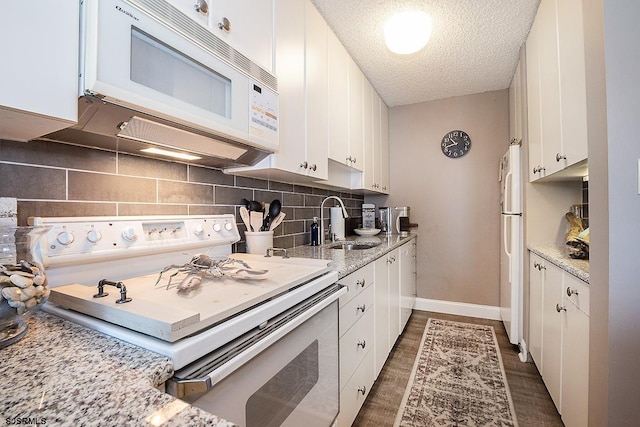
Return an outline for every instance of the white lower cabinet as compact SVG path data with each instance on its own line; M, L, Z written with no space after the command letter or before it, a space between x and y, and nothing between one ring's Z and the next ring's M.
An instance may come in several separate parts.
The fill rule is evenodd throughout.
M348 292L339 299L340 371L340 411L337 421L339 427L347 427L351 426L384 364L404 325L401 320L401 301L406 299L403 289L411 289L415 294L415 275L403 274L402 264L403 254L407 257L406 265L415 272L415 238L339 280L338 283L348 287ZM409 316L412 310L405 306L402 310L403 315ZM410 284L405 286L403 278L409 278Z
M417 294L416 269L416 241L415 239L404 245L400 249L400 281L401 285L400 292L400 332L403 331L414 307Z
M589 333L589 287L585 282L566 272L535 254L530 254L530 352L548 390L566 427L579 427L588 425Z

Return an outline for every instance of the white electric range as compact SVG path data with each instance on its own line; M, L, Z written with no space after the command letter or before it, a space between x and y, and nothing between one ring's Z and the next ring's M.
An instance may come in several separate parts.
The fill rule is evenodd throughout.
M206 215L202 216L93 217L30 218L31 225L46 225L51 227L38 246L46 269L51 295L43 310L171 358L177 371L167 385L169 393L241 425L252 425L252 419L273 419L276 425L296 425L304 419L307 425L329 426L337 414L338 384L337 299L346 291L336 285L337 273L331 270L327 261L286 257L286 250L276 250L264 255L232 253L232 244L241 239L234 215ZM226 382L235 384L233 403L224 401ZM264 403L279 391L281 405ZM204 260L219 268L193 267ZM243 393L236 385L247 381ZM307 385L292 388L291 381Z

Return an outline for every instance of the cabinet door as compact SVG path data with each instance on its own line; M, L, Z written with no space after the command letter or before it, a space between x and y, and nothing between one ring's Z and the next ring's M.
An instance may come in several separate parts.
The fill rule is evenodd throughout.
M567 298L565 300L563 318L562 387L562 406L560 411L565 427L579 427L588 425L588 397L589 375L589 317ZM565 290L569 281L578 281L580 280L565 273Z
M8 1L2 2L0 17L0 39L2 39L2 65L0 69L0 139L8 139L26 141L73 125L78 120L78 72L79 2L75 0L61 0L54 2L43 1L32 4L16 1Z
M273 28L273 5L272 0L262 0L258 1L248 0L214 0L210 2L209 25L216 36L223 40L249 58L271 71L272 67ZM229 22L230 26L228 31L218 25L226 18ZM195 2L191 0L189 6L192 10Z
M542 258L535 254L530 253L530 261L529 306L529 350L536 365L539 371L542 371L543 364L542 353L543 329L543 300L544 278L545 267Z
M400 280L400 251L398 247L388 254L388 262L389 268L388 272L389 276L389 335L390 342L388 352L390 352L396 340L401 333L400 310L401 305L400 300L401 293L400 288L401 284Z
M416 295L415 257L415 241L413 240L400 247L400 286L401 290L400 301L400 333L403 331L414 307Z
M561 309L563 301L562 293L563 291L563 272L558 268L549 263L546 263L543 296L543 322L542 365L541 373L546 386L557 408L561 409L561 376L562 328L562 312L557 310Z
M372 133L373 143L372 141L373 154L368 156L372 159L373 176L372 185L375 184L375 192L382 192L382 174L381 165L382 163L380 157L382 152L381 129L381 106L382 102L380 97L374 89L373 93L372 108L372 123L373 129ZM369 168L369 164L367 164L365 168ZM367 153L365 151L365 158L367 157Z
M361 71L353 59L349 57L349 72L348 76L349 88L349 99L348 103L349 107L348 131L349 135L349 165L357 170L362 171L364 167L364 163L363 154L364 150L363 141L363 80L364 78Z
M363 170L363 188L369 190L375 190L375 174L376 172L374 154L373 123L373 98L375 93L369 81L365 77L363 80L363 143L364 147L363 154L363 159L364 163Z
M380 168L381 174L380 178L381 184L381 192L387 194L390 192L390 169L389 164L390 160L389 137L389 114L387 105L381 100L380 129L380 134L381 142L380 146L381 150L380 156Z
M391 348L389 334L390 293L389 290L388 258L385 256L374 261L375 277L374 281L375 291L375 321L374 325L375 337L375 377L379 374L385 362Z
M582 0L563 0L557 2L558 12L558 50L560 81L560 96L562 108L562 145L561 156L566 158L560 160L561 167L566 167L586 159L588 155L587 130L585 59L584 33L582 7Z
M330 29L328 32L328 96L331 103L328 113L329 121L328 125L329 131L329 158L342 164L346 164L346 160L349 156L348 143L348 138L349 86L348 82L349 64L349 55L342 44Z
M328 84L327 51L327 26L324 20L310 0L304 1L306 18L305 33L306 37L305 46L305 84L306 126L306 151L305 160L308 164L307 174L320 179L328 179L328 132L327 128L328 114Z
M304 168L300 166L304 161L306 156L305 147L305 51L304 2L297 0L275 0L274 30L275 38L275 72L278 77L279 107L280 120L279 139L279 153L271 156L275 167L293 172L304 173Z
M526 44L526 72L527 78L526 82L527 90L528 138L528 145L529 165L528 174L530 182L540 178L543 175L538 171L542 166L542 133L541 110L540 87L540 56L539 52L540 46L539 36L540 30L540 17L537 15L531 28Z

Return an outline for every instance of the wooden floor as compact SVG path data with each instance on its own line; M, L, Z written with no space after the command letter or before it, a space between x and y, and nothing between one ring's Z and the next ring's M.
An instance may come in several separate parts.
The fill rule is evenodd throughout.
M369 426L392 426L402 400L428 318L431 317L448 320L494 326L502 358L518 421L520 427L533 427L564 426L534 364L520 362L517 347L510 344L502 322L489 320L421 311L414 311L401 337L399 338L357 417L352 427Z

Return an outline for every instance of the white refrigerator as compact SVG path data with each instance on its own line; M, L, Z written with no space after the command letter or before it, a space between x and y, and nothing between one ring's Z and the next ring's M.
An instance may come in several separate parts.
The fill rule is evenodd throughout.
M501 186L501 246L500 309L503 322L510 341L513 345L519 345L521 350L520 359L526 361L526 347L522 341L523 337L523 234L522 199L523 187L521 163L521 148L519 144L512 144L501 159L499 179Z

